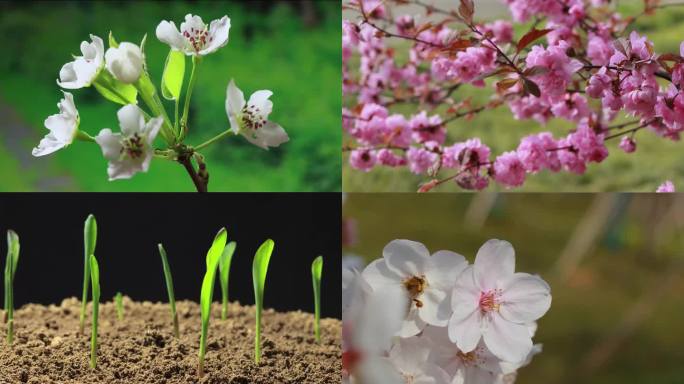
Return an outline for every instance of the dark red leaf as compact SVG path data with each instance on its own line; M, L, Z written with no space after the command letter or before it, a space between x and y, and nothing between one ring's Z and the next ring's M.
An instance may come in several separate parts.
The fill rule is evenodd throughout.
M545 29L539 30L534 28L523 36L517 44L517 52L519 52L526 47L536 40L544 36L549 33L552 29Z

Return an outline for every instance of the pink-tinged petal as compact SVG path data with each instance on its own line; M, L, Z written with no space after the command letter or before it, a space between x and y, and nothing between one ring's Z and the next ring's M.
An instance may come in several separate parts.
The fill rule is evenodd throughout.
M465 383L470 384L492 384L496 383L497 375L494 373L483 369L476 365L465 367Z
M430 346L427 341L421 338L410 338L408 339L398 339L394 344L389 354L389 358L395 366L403 372L414 373L421 371L423 366L427 361L430 350Z
M389 269L401 276L407 277L414 276L420 276L425 273L426 267L430 254L426 247L420 243L408 240L393 240L384 247L383 252L383 256Z
M430 363L424 363L421 368L422 374L415 378L412 383L417 384L450 384L449 376L446 371L440 367L434 364Z
M451 304L452 312L451 319L456 322L460 322L471 316L474 311L478 310L480 291L475 282L474 278L473 267L471 266L465 269L461 274L454 287L451 294Z
M496 288L497 281L503 280L513 275L515 267L515 252L510 242L494 239L487 241L478 251L474 264L475 280L482 291L485 291Z
M345 323L352 326L351 344L356 349L370 353L383 353L389 350L392 344L392 339L400 330L404 322L402 317L407 313L408 301L404 293L398 288L385 287L375 290L367 295L360 310L356 313L357 317Z
M431 256L428 261L428 268L425 274L429 284L443 290L450 290L454 285L460 275L468 265L468 264L464 257L456 253L449 251L438 251Z
M401 286L402 282L402 277L391 270L387 266L384 259L381 258L373 261L366 267L362 273L363 278L369 285L375 289L384 285L395 286Z
M482 335L481 326L481 315L479 311L474 311L466 318L460 321L455 320L452 316L448 323L448 331L449 339L456 344L459 349L465 353L472 351L476 348Z
M356 383L391 384L405 384L405 381L393 364L386 358L378 356L369 356L362 361L354 373L354 376L358 379L353 382Z
M407 316L404 320L401 328L396 335L403 338L411 337L416 335L420 333L427 325L419 316L418 311L413 307L409 312Z
M502 288L501 305L499 311L504 318L509 321L519 323L527 323L532 322L538 319L546 313L550 307L552 298L550 292L550 287L544 280L539 277L525 273L515 273L512 277L502 284Z
M428 287L417 299L421 301L422 305L418 310L420 318L429 325L446 327L451 314L451 308L449 299L446 292L438 289Z
M487 327L483 329L483 336L485 344L494 355L503 360L511 362L518 362L524 360L532 348L532 341L527 326L523 324L519 324L508 321L499 315L494 313L491 317Z

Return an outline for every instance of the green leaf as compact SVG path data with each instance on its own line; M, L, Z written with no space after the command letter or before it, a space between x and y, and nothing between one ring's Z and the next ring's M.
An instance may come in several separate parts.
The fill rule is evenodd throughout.
M18 234L12 230L8 230L7 234L8 248L8 256L11 252L11 279L13 283L16 272L20 250L20 246Z
M94 255L90 255L90 266L92 289L92 296L93 302L99 302L100 296L100 282L99 265Z
M172 318L174 329L174 337L179 338L178 320L176 310L174 290L172 276L166 253L163 245L159 242L158 247L162 261L168 296L171 310Z
M237 244L233 241L229 242L223 252L219 262L219 269L220 273L219 278L221 287L222 297L222 306L221 317L224 321L227 317L228 301L229 275L232 258Z
M119 45L113 36L112 32L110 30L108 40L109 40L109 44L110 48L118 48Z
M323 256L319 256L314 259L311 267L314 296L314 305L315 314L314 333L316 341L320 343L320 310L321 288L321 282L323 262Z
M207 254L206 259L207 270L204 277L201 293L201 305L202 319L203 323L208 322L211 303L213 298L213 294L215 279L215 273L226 243L227 237L226 229L222 228L217 234Z
M84 243L86 258L94 254L96 246L97 234L97 225L96 218L91 213L87 218L84 224Z
M260 303L262 302L266 275L271 255L274 248L274 240L268 239L258 248L253 261L253 275L254 289Z
M167 57L163 73L161 87L163 97L168 100L178 100L180 96L181 91L184 78L185 68L185 54L179 51L171 49Z
M112 76L106 69L102 69L97 76L93 83L93 84L97 90L102 96L111 101L122 105L133 104L137 104L137 90L132 84L124 84Z

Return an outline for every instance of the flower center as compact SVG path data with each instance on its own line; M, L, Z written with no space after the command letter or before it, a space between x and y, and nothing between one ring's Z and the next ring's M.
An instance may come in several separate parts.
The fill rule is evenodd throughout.
M456 355L457 358L466 366L471 366L475 365L478 359L478 357L475 350L467 353L465 353L461 352L463 351L458 351Z
M144 139L136 133L133 136L123 139L122 144L121 154L129 157L134 159L138 159L144 155L145 143Z
M417 298L424 292L427 285L427 282L424 276L412 276L403 282L404 286L408 292L410 298L416 305L416 307L421 308L423 305L422 301Z
M183 32L183 36L190 42L195 52L199 52L206 46L207 42L211 42L213 39L213 37L208 35L208 32L205 25L204 29L198 29L192 28Z
M259 108L254 105L246 105L241 112L241 117L243 125L252 130L257 130L265 125L266 121L260 112Z
M498 311L500 307L500 299L502 292L500 289L493 289L488 291L480 293L479 303L479 307L482 313L486 313L494 311Z

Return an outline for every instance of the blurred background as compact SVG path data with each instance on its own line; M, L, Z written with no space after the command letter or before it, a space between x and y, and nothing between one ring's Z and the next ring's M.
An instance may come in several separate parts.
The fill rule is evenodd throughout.
M343 207L343 265L361 268L367 263L382 256L382 249L390 240L402 238L423 242L432 253L444 249L462 254L472 263L479 248L487 239L496 238L510 241L516 250L516 270L540 275L550 284L553 298L551 309L540 321L535 343L543 343L543 352L535 357L530 365L520 370L517 382L528 384L600 383L605 384L644 383L668 384L681 383L684 376L684 335L681 330L684 318L684 195L627 194L480 194L474 195L433 194L347 194Z
M531 192L571 192L630 191L653 192L664 180L672 180L678 188L684 188L684 152L681 143L661 138L650 131L644 130L636 134L637 152L628 155L618 148L619 139L606 142L611 155L600 164L591 163L583 176L565 172L557 173L546 171L528 177L524 185L510 191ZM492 148L492 153L497 155L516 148L523 136L543 131L551 131L556 137L565 136L573 124L563 120L551 119L545 127L533 120L515 120L507 105L478 114L471 120L458 119L448 125L447 143L462 141L472 137L479 137ZM428 179L425 175L417 176L404 169L392 169L385 167L377 167L367 174L350 168L348 164L348 154L343 154L343 190L348 191L416 191L421 183ZM633 29L654 42L656 51L660 53L679 53L679 47L684 38L684 7L670 7L657 10L655 14L638 18L629 31ZM510 21L510 14L502 0L476 0L475 5L475 21L487 22L502 18ZM456 101L471 98L473 106L485 104L493 93L490 80L484 89L466 85L453 94ZM639 15L643 10L643 0L613 0L612 4L624 17ZM407 7L392 7L394 16L405 14L416 15L421 14L421 8L413 6ZM459 1L443 0L428 0L424 2L448 9L456 9ZM397 56L400 62L406 61L408 44L394 40L397 45ZM531 28L529 24L514 24L515 37L519 39ZM416 113L416 105L398 107L393 110L408 116ZM439 191L464 191L452 181L439 187ZM504 187L491 183L488 191L504 191ZM355 20L359 14L346 11L343 17ZM355 103L354 99L345 97L344 104L348 106ZM682 3L677 0L664 0L660 3ZM454 173L442 172L441 176L445 177ZM459 29L458 24L451 23L450 27ZM434 112L440 113L447 109L443 107ZM623 117L615 122L629 121Z
M158 88L169 47L155 37L155 28L161 20L173 20L178 27L187 13L199 14L206 23L227 14L231 18L230 43L203 60L192 100L187 144L199 144L230 127L225 110L226 86L232 77L247 96L258 89L273 90L274 109L271 118L283 126L291 137L288 143L268 152L251 145L241 137L230 137L204 150L210 174L209 191L340 191L340 98L341 91L340 6L338 1L312 0L286 1L44 1L4 1L0 3L0 43L5 53L0 56L0 175L0 191L56 190L63 191L194 191L193 184L181 165L155 158L148 174L138 174L129 180L108 182L106 171L107 164L98 146L90 143L76 142L66 149L42 158L31 157L31 150L48 131L42 126L46 117L57 112L56 104L63 96L55 82L63 64L71 60L71 54L80 55L79 46L92 33L106 40L110 29L118 40L138 43L147 34L145 49L150 73ZM81 119L81 128L93 136L106 127L118 129L116 111L120 106L104 100L93 87L72 91ZM191 65L189 60L186 64L186 86ZM173 104L168 102L167 111L173 111Z

